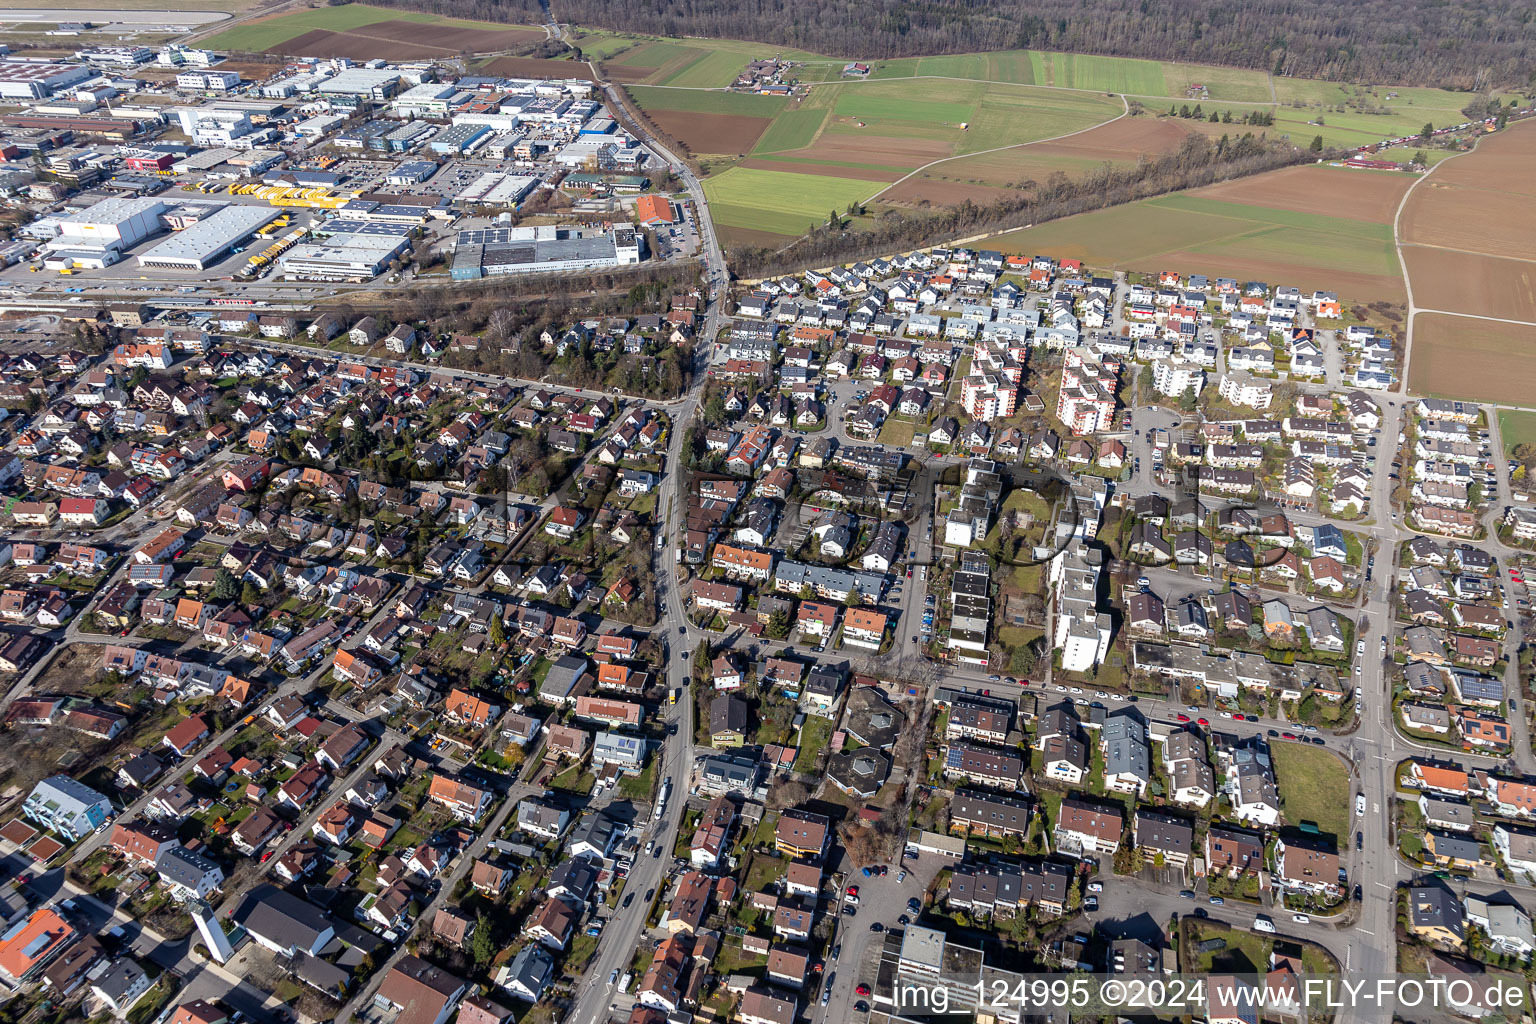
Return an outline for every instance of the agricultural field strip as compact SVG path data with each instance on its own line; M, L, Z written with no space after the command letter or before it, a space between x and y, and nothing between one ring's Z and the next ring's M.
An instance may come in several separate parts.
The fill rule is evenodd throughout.
M1004 251L1062 251L1098 265L1155 272L1167 260L1198 263L1213 272L1236 265L1258 278L1291 273L1303 287L1335 287L1400 301L1403 277L1387 226L1314 213L1289 224L1275 222L1286 214L1258 206L1212 202L1177 196L1146 200L993 236L990 245ZM1364 237L1373 226L1381 238ZM1374 264L1380 270L1361 269Z
M1425 242L1399 242L1399 248L1409 248L1430 249L1434 250L1515 262L1536 263L1536 258L1495 254L1474 250Z
M1121 113L1100 123L1071 132L1047 138L997 147L991 149L959 154L934 160L915 169L903 177L885 186L865 201L872 201L892 188L933 167L947 162L1051 142L1077 135L1115 122L1129 115L1129 107L1122 95L1121 99L1124 108Z
M217 49L259 51L279 46L311 31L320 30L341 33L351 33L385 21L406 21L429 25L493 32L523 30L543 32L539 26L494 23L358 4L349 4L344 6L321 8L255 20L231 27L202 41L202 45Z
M1297 108L1276 102L1211 100L1206 102L1216 109L1239 114L1255 110L1271 112L1275 118L1274 130L1302 139L1310 133L1322 136L1326 145L1351 148L1416 131L1424 118L1436 123L1447 123L1462 116L1457 108L1420 105L1409 107L1398 106L1383 114L1345 113L1323 114L1325 124L1315 125L1309 120L1319 114L1315 109ZM1028 83L944 75L905 75L879 78L853 79L806 83L807 95L813 95L818 86L835 87L840 98L846 94L842 90L864 86L923 80L1054 90L1059 92L1098 96L1114 95L1124 102L1132 99L1147 101L1181 101L1179 97L1086 88L1038 82ZM696 87L647 83L646 88L669 89L686 92L731 92L727 87ZM658 70L657 74L669 80L680 74L676 65ZM1243 130L1241 125L1232 123L1232 130Z
M803 83L809 92L819 86L853 87L919 80L933 80L992 85L1015 86L1114 96L1137 100L1153 100L1188 103L1188 96L1164 95L1127 90L1101 89L1037 82L1021 82L1004 79L932 74L913 74L882 77L853 78ZM1374 114L1355 112L1327 114L1323 117L1350 118L1350 123L1317 126L1369 133L1369 128L1361 126L1355 119L1385 120L1399 116L1414 119L1423 114L1452 114L1461 118L1460 108L1452 105L1455 94L1446 93L1446 106L1423 104L1393 106L1390 113ZM1288 102L1273 100L1229 100L1217 98L1200 102L1217 110L1274 110L1278 119L1294 120L1278 116L1287 113L1301 115L1315 112L1312 108L1291 106ZM690 91L730 91L729 86L687 86L645 83L648 88L663 88Z

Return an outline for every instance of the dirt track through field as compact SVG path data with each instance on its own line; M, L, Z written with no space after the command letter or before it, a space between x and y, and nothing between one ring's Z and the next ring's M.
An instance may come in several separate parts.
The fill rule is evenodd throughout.
M1536 177L1530 169L1536 162L1536 125L1519 124L1479 141L1475 150L1438 166L1408 197L1397 225L1398 239L1417 309L1455 312L1496 319L1536 321ZM1423 382L1421 367L1444 363L1435 346L1453 343L1467 328L1450 325L1429 333L1421 330L1428 313L1416 318L1410 362L1410 378ZM1529 362L1536 351L1536 329L1527 329L1524 350L1511 353L1510 373L1518 373L1512 362ZM1485 359L1493 359L1495 349L1485 348Z

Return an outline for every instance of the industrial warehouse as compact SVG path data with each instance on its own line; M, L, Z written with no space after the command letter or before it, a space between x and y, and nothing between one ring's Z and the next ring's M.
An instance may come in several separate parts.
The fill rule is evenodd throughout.
M337 220L327 224L326 229L333 233L323 241L298 245L277 260L280 272L286 280L337 281L355 282L368 280L378 275L391 260L405 252L410 246L410 228L395 224Z
M278 217L278 210L254 206L225 206L203 219L199 220L137 257L140 267L179 270L203 270L228 253L232 247Z
M642 257L642 240L632 224L616 224L606 231L557 226L505 227L460 231L455 249L451 273L453 280L476 280L487 276L574 271L638 264Z
M202 271L280 215L280 211L271 207L202 201L175 203L159 198L111 198L55 222L55 235L45 246L44 264L53 269L102 269L124 260L132 249L168 229L176 232L137 257L141 268Z

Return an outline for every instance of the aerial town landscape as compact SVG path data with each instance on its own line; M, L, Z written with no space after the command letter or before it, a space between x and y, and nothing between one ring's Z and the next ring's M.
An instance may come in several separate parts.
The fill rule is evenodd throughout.
M1475 83L1437 65L1385 75L1036 49L815 51L658 25L640 35L536 5L456 10L209 0L178 11L0 9L0 1024L639 1024L1170 1020L1536 1020L1536 659L1530 579L1536 572L1536 189L1532 83L1484 53ZM1320 1001L1308 978L1434 980L1449 994L1431 1006ZM1192 1006L1147 985L1208 982Z

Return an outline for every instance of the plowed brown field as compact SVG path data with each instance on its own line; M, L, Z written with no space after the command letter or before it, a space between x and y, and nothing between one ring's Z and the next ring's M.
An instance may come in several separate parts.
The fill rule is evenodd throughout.
M1398 229L1416 307L1536 322L1536 247L1536 176L1531 169L1536 160L1536 126L1524 122L1481 140L1471 153L1446 161L1415 189L1404 206ZM1442 358L1431 349L1450 332L1424 333L1418 328L1425 318L1421 315L1416 322L1409 374L1418 380L1421 355L1431 364ZM1517 357L1528 364L1536 353L1536 328L1524 328L1528 345Z
M1457 253L1448 254L1432 248L1409 246L1403 249L1404 261L1412 283L1415 305L1420 308L1477 314L1536 323L1536 262ZM1536 356L1536 327L1528 329L1532 356ZM1454 274L1444 273L1449 268L1454 269Z
M1192 195L1224 201L1385 224L1391 223L1403 195L1417 178L1409 174L1358 170L1311 165L1283 169L1265 174L1232 180L1193 191Z
M1409 373L1409 389L1418 394L1487 402L1528 405L1536 391L1536 359L1532 359L1533 328L1470 318L1421 313L1415 318L1414 341Z
M1414 193L1400 225L1402 242L1522 258L1536 258L1536 202L1529 196L1449 185L1440 182L1437 172ZM1472 155L1458 159L1471 160Z
M650 116L662 130L698 154L719 154L742 155L750 152L771 122L770 118L686 111L652 110Z
M942 206L955 205L968 199L979 205L985 205L1007 195L1013 194L1013 190L1000 187L932 178L925 175L920 175L909 179L881 194L878 201L905 204Z
M635 67L611 63L605 63L603 69L606 77L612 81L625 84L639 83L644 81L658 70L654 67Z
M1201 123L1164 118L1124 117L1110 123L1059 140L1037 143L1021 148L1020 152L1035 152L1092 159L1098 161L1114 161L1134 159L1142 154L1154 155L1176 150L1187 136L1200 128Z

